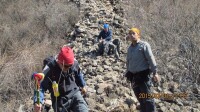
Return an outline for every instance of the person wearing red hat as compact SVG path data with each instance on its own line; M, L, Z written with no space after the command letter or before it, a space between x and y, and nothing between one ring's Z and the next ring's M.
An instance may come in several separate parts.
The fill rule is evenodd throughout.
M42 104L44 104L44 92L48 89L51 94L52 106L55 112L66 112L70 111L77 112L88 112L88 108L86 103L84 99L81 94L81 92L82 92L84 95L86 91L85 86L85 82L83 78L83 74L81 71L77 60L75 59L73 51L70 47L64 46L63 46L60 51L58 55L55 58L55 59L50 62L44 67L43 72L45 76L42 82L41 81L40 101L40 105L36 103L37 101L36 95L34 95L34 108L35 112L40 112L42 108ZM56 91L55 93L55 88L52 87L57 87ZM83 90L80 92L80 89Z

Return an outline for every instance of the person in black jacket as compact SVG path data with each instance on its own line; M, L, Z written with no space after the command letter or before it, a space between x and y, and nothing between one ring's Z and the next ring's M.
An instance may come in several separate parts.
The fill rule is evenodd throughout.
M35 112L40 112L42 107L42 105L44 102L44 92L48 89L51 94L52 106L55 112L65 112L69 111L78 112L88 112L88 108L87 105L82 96L80 90L80 88L84 94L86 92L85 87L85 82L83 78L83 75L79 67L78 62L74 57L74 55L73 50L69 47L65 46L61 48L60 53L56 56L54 60L46 65L43 70L43 72L45 76L42 82L41 83L40 98L40 102L41 104L39 105L36 103L37 101L36 95L34 95L34 106ZM52 82L54 82L54 81L58 84L59 96L57 97L54 96L54 92L52 86Z

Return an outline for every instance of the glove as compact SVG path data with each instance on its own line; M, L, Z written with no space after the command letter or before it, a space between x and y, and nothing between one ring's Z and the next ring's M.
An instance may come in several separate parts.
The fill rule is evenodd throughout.
M126 71L125 77L128 79L126 80L131 82L133 77L133 74L132 73L128 71L127 73Z
M81 94L85 95L87 91L85 87L81 88Z
M158 74L156 73L157 74L153 75L153 80L156 82L160 82L161 79L160 78Z
M153 80L153 85L156 87L160 85L161 78L160 77L156 72L154 75L153 73L152 82Z
M44 74L42 73L38 73L34 72L32 75L32 79L39 80L37 81L42 81L44 78Z

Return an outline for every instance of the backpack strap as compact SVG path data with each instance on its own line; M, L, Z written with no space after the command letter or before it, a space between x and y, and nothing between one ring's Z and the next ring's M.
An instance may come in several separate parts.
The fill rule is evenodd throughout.
M50 69L56 65L56 60L55 59L51 61L46 65L48 65Z
M48 72L48 71L53 72L52 69L56 64L56 60L55 59L47 63L43 69L43 72ZM52 74L54 73L49 73L51 74L47 76L50 81L52 82L52 76L53 78ZM47 68L49 70L46 71Z

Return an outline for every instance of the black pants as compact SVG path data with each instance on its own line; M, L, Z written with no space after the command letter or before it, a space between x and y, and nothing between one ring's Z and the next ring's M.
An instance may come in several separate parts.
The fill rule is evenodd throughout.
M154 99L153 99L150 87L151 87L151 81L150 74L149 70L144 70L146 71L142 71L134 74L130 74L134 77L131 78L131 82L132 88L140 104L140 112L156 112L156 109Z

